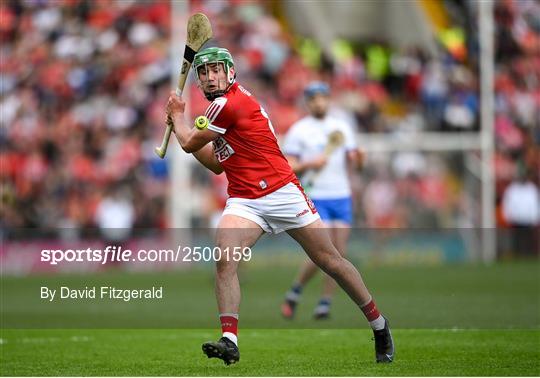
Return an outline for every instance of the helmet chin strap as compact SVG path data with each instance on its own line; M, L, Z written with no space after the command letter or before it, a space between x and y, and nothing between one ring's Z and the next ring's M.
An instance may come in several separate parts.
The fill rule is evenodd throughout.
M227 91L218 90L210 93L206 92L203 93L208 101L212 101L216 99L217 98L222 97L226 92Z
M231 73L231 68L229 68L227 73L227 77L229 84L229 86L233 84L235 80L236 75Z

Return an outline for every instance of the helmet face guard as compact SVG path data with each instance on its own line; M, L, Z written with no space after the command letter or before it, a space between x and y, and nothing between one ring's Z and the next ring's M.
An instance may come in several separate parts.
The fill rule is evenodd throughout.
M228 91L230 87L235 81L236 75L231 72L231 70L234 66L234 62L230 53L226 48L210 47L199 52L195 55L192 67L198 86L202 89L205 96L209 101L213 101L216 98L223 96ZM208 64L222 64L223 68L227 75L227 84L225 89L214 91L210 93L204 91L204 87L199 77L199 69L204 68L206 72L206 76L208 76Z

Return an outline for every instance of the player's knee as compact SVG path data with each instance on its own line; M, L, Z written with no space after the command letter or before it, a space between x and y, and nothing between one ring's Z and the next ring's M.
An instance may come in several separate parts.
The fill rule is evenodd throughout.
M320 259L315 263L329 275L334 276L340 269L343 263L343 258L338 254L323 254Z
M237 269L238 265L238 253L233 252L235 251L242 250L239 248L230 246L235 244L229 242L224 239L218 240L216 242L216 246L220 252L219 255L219 259L216 260L216 274L223 277L232 275L236 274ZM238 243L239 244L241 245L243 243Z
M236 274L238 264L235 262L231 260L222 257L221 259L216 261L216 275L220 278L225 278L232 275Z
M248 239L236 238L232 239L228 237L219 237L219 235L216 239L216 247L220 250L221 259L225 258L226 259L231 259L235 256L237 257L238 253L245 250L246 248L250 248L252 245Z

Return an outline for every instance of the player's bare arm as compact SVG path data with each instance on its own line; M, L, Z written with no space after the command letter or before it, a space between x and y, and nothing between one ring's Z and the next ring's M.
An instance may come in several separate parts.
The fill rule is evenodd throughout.
M209 130L198 130L187 126L184 119L185 102L172 91L167 106L167 113L173 121L173 131L176 136L179 143L184 151L190 153L204 166L215 174L219 174L223 172L223 168L215 156L211 142L216 138L219 134Z
M365 154L362 150L358 149L354 149L356 150L351 150L347 152L347 158L349 166L354 169L358 170L362 170L362 169L364 165L365 158Z
M221 174L224 170L222 165L220 164L215 155L214 150L212 143L207 144L197 151L192 153L195 158L204 166L211 171L217 175Z
M291 167L296 174L301 174L310 169L318 170L324 167L327 162L326 155L322 154L314 159L310 159L305 161L301 161L297 156L291 155L285 155Z

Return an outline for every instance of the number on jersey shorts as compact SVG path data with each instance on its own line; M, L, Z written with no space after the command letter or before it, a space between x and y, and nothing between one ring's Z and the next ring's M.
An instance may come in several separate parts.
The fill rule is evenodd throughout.
M279 233L291 229L300 228L312 223L320 218L318 213L312 202L305 194L300 186L292 182L271 193L262 197L254 199L238 198L232 197L228 199L222 215L234 215L251 220L256 223L267 233Z

